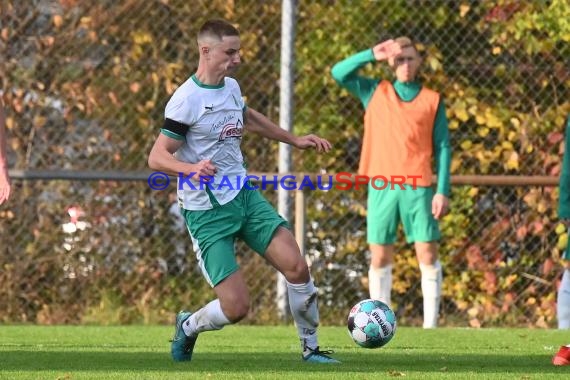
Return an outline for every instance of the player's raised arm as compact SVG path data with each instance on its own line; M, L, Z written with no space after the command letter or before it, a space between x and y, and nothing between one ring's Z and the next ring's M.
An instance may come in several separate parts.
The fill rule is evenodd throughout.
M269 139L289 144L299 149L304 149L313 148L320 152L328 152L332 147L329 141L312 134L303 136L296 136L278 126L258 111L248 107L246 111L246 130L254 133Z
M337 63L332 67L331 74L334 80L342 87L348 90L351 94L360 99L362 105L366 108L370 99L376 88L379 82L379 78L370 78L358 75L358 71L367 64L382 61L388 60L401 52L401 47L393 40L387 40L376 45L372 48L367 49L348 57Z

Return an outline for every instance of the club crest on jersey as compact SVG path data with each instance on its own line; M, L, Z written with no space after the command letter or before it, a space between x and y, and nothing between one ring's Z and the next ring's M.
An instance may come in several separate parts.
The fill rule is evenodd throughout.
M219 136L218 141L223 141L228 138L241 138L242 136L243 125L240 119L238 121L235 125L233 124L228 124L223 127L221 131Z

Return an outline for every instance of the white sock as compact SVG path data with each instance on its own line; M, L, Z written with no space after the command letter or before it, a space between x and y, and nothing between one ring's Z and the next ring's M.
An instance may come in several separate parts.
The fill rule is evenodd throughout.
M314 349L318 346L317 328L319 324L319 316L317 302L317 289L314 285L312 278L308 283L302 284L294 284L287 282L289 304L294 321L297 328L303 351L308 347Z
M382 301L386 304L391 307L391 300L392 278L392 264L384 267L378 268L374 268L370 266L368 274L369 286L369 290L370 298Z
M423 328L433 328L437 327L442 283L442 270L440 262L436 261L435 265L428 265L420 264L421 278L421 286L423 295L424 319Z
M196 335L204 331L219 330L223 328L226 325L231 323L224 314L221 308L219 299L217 299L212 301L189 317L182 325L184 332L187 336Z
M570 269L565 269L563 273L562 280L558 291L557 298L557 309L558 329L570 329Z

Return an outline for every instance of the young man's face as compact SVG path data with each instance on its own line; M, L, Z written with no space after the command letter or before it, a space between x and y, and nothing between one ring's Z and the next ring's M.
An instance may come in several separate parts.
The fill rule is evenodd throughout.
M391 59L392 62L390 62L395 72L398 81L403 82L409 82L415 80L421 61L420 57L417 51L412 47L405 47L399 55Z
M218 72L231 73L238 67L241 62L240 52L239 54L240 46L240 38L237 36L224 36L221 41L211 44L208 50L207 57L209 68Z

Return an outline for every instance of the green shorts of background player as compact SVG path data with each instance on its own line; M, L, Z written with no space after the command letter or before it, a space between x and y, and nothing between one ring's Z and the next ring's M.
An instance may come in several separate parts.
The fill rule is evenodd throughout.
M441 265L437 259L437 252L440 233L438 222L434 217L432 210L433 189L428 187L415 187L405 184L403 189L399 186L387 186L381 190L377 190L369 183L368 194L367 217L367 239L372 254L369 272L369 290L371 298L381 300L389 305L391 304L392 267L395 244L399 225L402 225L407 242L414 245L422 276L421 281L424 305L424 328L433 328L437 326L442 277ZM382 184L378 182L376 188L381 188Z

